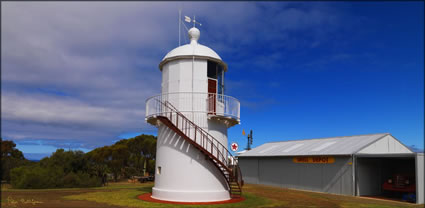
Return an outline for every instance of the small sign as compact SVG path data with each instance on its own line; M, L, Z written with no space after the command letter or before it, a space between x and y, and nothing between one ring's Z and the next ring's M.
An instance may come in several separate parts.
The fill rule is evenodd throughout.
M316 163L323 164L334 163L335 161L334 157L294 157L293 160L294 163Z
M233 151L237 151L238 149L238 144L234 142L234 143L231 144L231 150Z

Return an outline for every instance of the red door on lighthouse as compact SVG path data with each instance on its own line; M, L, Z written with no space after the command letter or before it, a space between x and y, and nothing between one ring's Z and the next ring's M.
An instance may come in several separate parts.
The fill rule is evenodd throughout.
M209 78L208 81L208 110L209 114L211 114L215 115L216 113L216 104L217 86L217 81L218 80Z

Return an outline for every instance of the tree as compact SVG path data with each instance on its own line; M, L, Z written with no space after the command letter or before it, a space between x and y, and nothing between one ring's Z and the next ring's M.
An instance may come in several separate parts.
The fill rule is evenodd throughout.
M129 164L134 170L135 173L132 175L142 175L143 171L144 156L143 155L143 144L144 138L141 134L141 136L137 136L128 140L127 144L129 148L130 153Z
M141 175L144 173L144 169L146 166L146 171L152 174L154 173L155 165L154 161L156 153L156 137L151 135L146 135L142 134L133 138L120 140L111 146L106 146L94 149L86 154L90 165L89 169L92 174L99 176L103 176L107 173L112 173L115 181L121 176L129 177L137 175Z
M154 160L156 155L156 146L157 138L151 135L141 135L145 137L142 144L142 153L144 156L146 161L145 162L147 165L147 169L146 171L153 175L155 166L154 164L152 169L152 165L150 165L150 161Z
M2 177L11 182L14 187L21 188L48 188L71 187L88 187L99 186L106 183L106 177L107 173L112 173L115 181L121 176L127 177L144 174L146 170L153 175L155 167L156 144L157 140L155 136L143 134L129 139L123 139L110 146L106 146L95 149L87 153L80 151L66 151L63 149L58 149L49 157L45 157L39 162L33 164L25 159L21 151L15 148L16 144L11 141L3 141L0 137L2 154Z
M16 144L12 141L5 140L3 141L1 137L0 139L1 147L1 179L10 182L10 170L17 167L24 165L31 163L30 162L24 158L24 156L22 152L16 148Z
M128 165L129 157L129 150L126 141L121 141L111 146L105 146L100 148L96 148L96 149L88 153L87 154L90 159L92 165L94 165L92 169L98 175L102 175L106 174L106 171L112 173L116 182L119 176L125 174L125 169Z
M108 161L110 157L110 150L109 146L103 146L105 147L97 148L85 154L89 164L89 171L92 175L96 175L98 177L102 179L102 185L105 185L107 181L106 178L106 174L110 171L108 167Z
M129 166L139 175L143 175L146 171L149 172L151 171L150 161L154 159L156 154L156 136L142 134L133 138L128 139L126 143L129 149L130 156L129 159ZM123 140L116 143L117 144L124 144Z
M11 185L17 188L41 188L82 187L93 187L101 185L101 178L94 174L89 174L89 160L82 151L66 151L63 149L58 149L49 157L43 158L40 162L34 164L12 169L11 172Z
M109 166L114 176L114 180L117 181L118 177L118 176L123 174L127 165L129 154L128 146L124 144L115 144L110 147L111 155L109 162Z
M66 151L63 149L58 149L49 157L43 158L40 162L41 166L46 167L58 167L63 168L63 169L65 173L82 171L83 172L87 172L88 170L88 163L87 159L84 155L84 152L77 150L79 151Z

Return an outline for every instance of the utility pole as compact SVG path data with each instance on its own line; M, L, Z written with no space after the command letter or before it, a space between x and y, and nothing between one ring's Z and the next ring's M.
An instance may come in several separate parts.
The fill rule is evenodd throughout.
M251 146L253 141L253 132L251 129L250 132L247 137L248 141L247 143L247 147L246 150L251 150Z

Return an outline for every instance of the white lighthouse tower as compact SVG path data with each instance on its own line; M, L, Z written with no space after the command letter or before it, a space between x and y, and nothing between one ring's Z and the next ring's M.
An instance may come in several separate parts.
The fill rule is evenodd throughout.
M243 183L239 167L228 150L227 128L240 123L240 101L224 94L226 87L224 79L227 67L218 54L208 47L198 43L200 31L194 27L189 30L190 43L176 48L171 51L164 57L159 66L162 73L161 94L150 98L146 102L146 121L158 127L158 134L155 179L155 185L152 190L152 197L161 200L185 202L204 202L221 201L241 196L241 187Z

